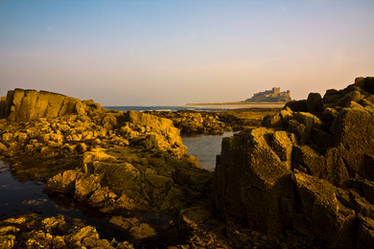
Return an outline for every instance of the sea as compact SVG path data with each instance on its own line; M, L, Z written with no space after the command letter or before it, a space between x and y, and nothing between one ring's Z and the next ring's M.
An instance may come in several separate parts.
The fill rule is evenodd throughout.
M184 110L203 111L213 112L216 111L220 111L228 109L235 109L237 108L229 107L216 107L212 108L206 107L200 107L180 106L105 106L105 108L113 110L128 111L132 110L133 111L137 111L141 112L148 111L172 111L172 112Z

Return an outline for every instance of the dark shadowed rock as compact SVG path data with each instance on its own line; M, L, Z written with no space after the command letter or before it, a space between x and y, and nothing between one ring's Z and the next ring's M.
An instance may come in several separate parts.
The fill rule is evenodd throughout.
M307 110L307 101L305 100L300 100L298 101L291 101L286 104L286 107L289 107L292 111L301 112L306 112Z
M322 109L321 96L319 93L310 93L308 96L306 103L308 113L309 112L315 114L319 113Z
M374 155L372 154L370 155L365 155L364 172L363 172L364 174L369 180L374 181Z

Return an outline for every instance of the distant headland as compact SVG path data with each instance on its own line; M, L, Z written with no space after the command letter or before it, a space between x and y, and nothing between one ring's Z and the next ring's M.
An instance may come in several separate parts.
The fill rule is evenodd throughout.
M274 87L270 90L268 90L261 92L255 93L252 97L247 99L243 101L231 102L227 102L205 103L189 103L185 106L196 107L222 108L282 108L287 102L291 101L291 94L290 90L282 92L280 91L280 87Z
M261 92L256 93L250 98L244 101L247 102L287 102L291 101L291 99L290 90L289 90L282 92L280 91L280 87L273 87L272 90L268 90Z

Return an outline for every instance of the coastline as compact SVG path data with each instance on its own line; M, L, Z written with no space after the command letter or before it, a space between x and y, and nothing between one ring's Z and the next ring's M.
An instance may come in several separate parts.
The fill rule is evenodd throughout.
M287 249L306 248L372 248L374 241L374 213L373 197L374 175L372 169L374 161L374 78L356 78L354 83L341 90L329 89L323 97L317 93L310 93L306 100L293 101L281 110L268 110L271 103L261 103L259 110L230 109L220 112L145 112L109 110L94 102L51 93L19 89L11 90L0 102L0 159L6 163L9 171L2 175L2 188L8 185L10 174L17 180L38 182L36 194L41 194L41 185L48 196L36 195L31 200L25 191L14 192L15 182L1 199L10 208L6 199L11 196L22 212L15 212L13 207L0 220L0 247L18 248L22 245L42 245L46 248L74 248L78 246L113 249L160 248L283 248ZM99 223L91 222L85 214L67 213L54 211L47 216L33 208L22 209L26 205L42 206L63 199L91 210L97 210ZM220 150L195 135L204 134L215 135L238 131L232 136L220 139L213 137ZM207 153L200 162L186 146L192 148L186 141L199 140L200 144L193 153ZM213 171L201 166L199 162L208 163ZM183 140L181 134L192 137ZM0 165L0 172L5 168Z
M186 107L203 108L225 108L229 109L246 108L283 108L286 103L284 102L224 102L222 103L188 103L185 105Z

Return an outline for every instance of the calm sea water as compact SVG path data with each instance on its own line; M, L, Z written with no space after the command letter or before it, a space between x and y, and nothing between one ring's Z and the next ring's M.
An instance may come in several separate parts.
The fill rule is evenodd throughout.
M203 108L186 107L182 106L106 106L107 109L125 111L130 111L128 110L137 111L171 111L190 110L203 110Z
M187 110L202 111L213 112L226 110L231 109L237 109L233 107L216 107L212 108L206 107L199 107L179 106L105 106L105 108L113 110L128 111L130 111L129 110L142 112L147 111L176 111Z
M183 142L188 148L188 153L192 155L196 156L200 163L200 167L207 170L211 171L215 170L216 159L216 155L221 154L221 148L222 138L225 137L232 136L235 132L226 132L222 135L204 135L189 137L182 137Z
M101 235L105 238L110 239L114 238L122 240L128 239L128 235L121 235L117 227L108 222L109 217L107 217L96 210L82 204L73 201L69 198L62 195L49 195L44 192L45 184L41 182L29 181L22 182L10 172L9 168L0 160L0 217L3 217L11 215L20 215L35 212L39 214L43 217L53 216L61 214L71 218L77 218L82 220L88 225L92 225L96 227Z
M76 202L70 198L63 195L49 195L44 192L45 184L41 182L27 181L21 182L16 176L12 174L7 166L0 160L0 217L7 217L13 215L20 215L35 212L39 214L43 217L55 216L59 214L64 214L68 223L78 218L86 224L96 227L101 237L112 241L113 238L119 241L132 241L131 237L127 232L109 222L110 217L83 203ZM169 223L171 216L164 214L148 212L144 213L129 214L128 217L137 217L140 221L148 223L157 231L157 237L140 241L133 241L136 248L166 248L166 246L176 244L185 237L179 233L176 227L171 227Z

